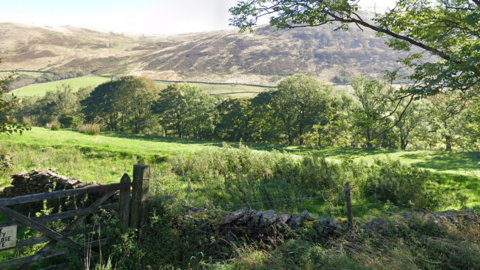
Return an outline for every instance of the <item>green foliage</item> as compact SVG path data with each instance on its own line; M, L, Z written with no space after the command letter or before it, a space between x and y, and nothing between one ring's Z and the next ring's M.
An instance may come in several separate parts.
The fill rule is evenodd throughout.
M250 99L228 98L223 100L216 108L218 116L220 119L215 127L215 135L217 138L232 141L252 141L255 134L255 129L254 125L255 117L253 107Z
M412 207L437 209L451 205L464 205L466 199L463 194L458 194L439 184L436 175L428 171L404 165L397 161L384 161L376 160L374 165L348 162L339 163L327 161L323 156L308 154L297 158L277 153L259 153L242 145L238 150L225 145L223 149L206 149L188 158L176 157L169 161L172 171L181 177L180 181L184 181L185 185L179 190L171 191L188 200L191 196L198 199L186 202L190 204L207 201L214 204L239 204L254 205L292 211L307 206L305 201L295 201L296 198L312 197L318 199L315 203L334 208L327 211L333 211L344 203L339 197L343 192L344 183L349 182L354 186L352 193L358 202L372 200L381 202L380 205L391 203L402 208Z
M394 109L394 104L392 104L391 99L393 88L387 85L387 82L372 80L372 81L360 76L354 79L352 86L354 90L354 95L358 100L360 105L353 110L354 124L357 128L357 140L363 143L369 148L379 144L382 140L381 136L393 125L392 119L387 117Z
M0 133L8 133L10 134L16 132L22 133L24 130L28 130L28 128L20 124L16 123L14 116L14 109L20 105L21 101L13 94L7 98L7 93L9 89L10 84L14 81L15 74L11 74L5 77L0 77ZM1 58L0 61L1 64Z
M354 235L348 235L344 237L327 239L317 233L315 228L307 228L283 233L263 231L259 235L247 230L221 230L204 229L205 224L185 218L186 210L167 201L150 204L149 225L144 229L147 237L140 245L137 241L135 231L122 231L120 222L113 220L107 228L107 233L110 243L102 252L102 256L109 259L113 269L275 269L399 269L475 269L480 262L480 247L477 240L480 236L480 231L477 225L478 217L468 218L461 216L452 216L457 222L451 222L447 219L433 218L427 214L419 216L410 212L407 219L397 216L384 216L378 227L372 225L358 228ZM215 219L214 215L206 218Z
M418 169L403 165L398 161L383 161L377 160L371 170L363 184L362 188L366 195L385 203L390 202L396 205L401 205L406 206L411 205L418 208L433 207L441 206L438 201L439 197L431 189L435 182L435 177L431 172ZM440 203L447 204L449 201Z
M205 138L207 134L212 134L214 127L212 121L212 113L215 108L214 99L197 87L185 83L183 84L176 84L170 85L159 94L158 101L152 105L153 112L159 115L161 125L168 129L173 129L179 138L192 137L196 139Z
M91 123L103 123L108 130L115 131L128 131L136 133L144 132L153 125L153 119L150 107L155 100L157 94L160 90L156 84L151 80L144 78L130 76L126 76L116 80L101 84L94 89L87 98L80 102L83 107L82 111L85 115L87 121Z
M69 112L71 113L61 113L63 114L59 115L58 120L62 126L63 127L67 128L71 128L76 127L83 123L83 120L76 114Z
M443 0L432 2L428 0L396 1L395 7L383 13L376 13L372 20L367 19L365 15L359 12L360 8L358 1L339 0L311 1L275 0L271 1L257 0L247 0L238 2L236 7L229 9L232 16L231 25L239 27L241 31L251 30L261 16L269 16L270 25L275 26L279 29L312 26L320 26L335 22L339 23L336 30L348 30L350 24L360 27L369 28L377 32L379 36L385 36L389 38L387 45L395 50L410 52L413 46L418 47L424 51L420 53L410 53L407 57L398 60L411 72L405 77L415 83L408 87L411 94L421 96L437 94L445 89L467 91L480 82L480 55L477 50L480 46L479 18L480 6L479 1L459 0ZM387 74L392 78L398 78L398 70ZM435 56L437 60L423 61L431 55Z
M297 141L302 146L308 136L314 129L315 124L322 121L332 110L336 110L337 103L331 102L334 100L332 92L333 86L324 84L312 77L306 75L298 74L287 78L278 84L278 90L272 90L268 92L260 94L252 100L255 110L254 114L259 118L256 122L256 127L262 130L261 138L266 141L285 141L290 145Z
M61 125L60 123L55 121L55 122L50 123L49 126L50 124L50 129L54 131L59 131L61 129Z

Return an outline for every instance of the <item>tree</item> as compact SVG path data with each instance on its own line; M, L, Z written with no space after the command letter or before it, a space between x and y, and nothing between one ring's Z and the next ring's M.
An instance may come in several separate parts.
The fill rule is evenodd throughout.
M109 130L116 131L131 131L137 133L141 132L148 128L152 123L152 117L150 109L151 105L155 100L160 89L155 82L150 79L132 76L124 76L119 79L104 83L96 87L85 100L80 101L83 107L82 111L85 115L88 122L102 122Z
M351 138L351 134L349 131L353 116L350 112L353 111L354 101L351 95L344 93L338 97L333 97L329 99L323 112L316 121L318 123L313 127L316 129L317 143L318 146L340 146L344 147L348 146Z
M314 78L303 74L298 74L287 78L278 84L278 90L271 91L269 99L264 99L273 113L267 121L273 121L276 132L286 137L287 143L291 146L297 139L300 144L304 144L306 135L312 132L319 119L330 107L328 103L333 89L333 85L325 85ZM259 115L265 117L264 113Z
M248 141L252 140L252 134L256 131L253 125L255 116L250 99L240 98L227 98L217 106L217 111L219 114L220 120L218 124L216 125L215 130L216 135L221 139L226 139L232 141L240 141L238 140Z
M14 111L16 107L18 107L21 102L22 101L12 94L11 96L7 97L7 94L9 86L14 80L15 73L13 73L5 77L0 77L0 133L8 133L19 132L21 133L28 128L16 123L14 115ZM0 58L0 63L2 62Z
M455 135L457 135L460 130L461 124L462 113L466 106L466 100L462 98L458 93L450 93L448 94L442 94L431 97L429 99L433 106L430 116L432 120L432 124L436 133L440 133L444 139L445 145L445 151L452 151L452 146L454 139Z
M431 109L428 105L432 105L426 100L419 100L413 102L404 110L398 110L394 113L395 119L398 122L394 130L398 137L400 141L400 148L405 151L407 147L418 135L419 131L423 131L423 130L428 124L429 113ZM407 102L403 101L399 106L405 107L407 106Z
M368 148L381 144L389 128L393 123L393 119L390 117L393 110L394 110L389 98L395 90L385 82L377 80L370 80L364 77L360 76L353 80L352 85L354 90L353 95L358 99L360 106L354 109L354 125L357 129L358 140L365 142L365 143Z
M364 13L359 12L359 0L246 0L238 2L237 6L230 9L232 16L231 25L239 27L242 32L252 28L260 17L270 16L270 25L275 26L279 29L318 26L336 23L336 30L347 30L351 24L363 29L368 28L377 32L379 36L388 36L387 45L395 50L411 52L411 46L423 49L422 53L411 53L406 57L399 60L403 65L411 70L410 75L405 75L408 80L413 82L409 88L410 94L421 96L437 94L446 90L453 91L459 90L466 91L480 83L480 0L397 0L395 7L382 14L378 13L372 18L366 18ZM436 56L436 61L421 61L425 54ZM399 78L398 71L393 71L388 74L391 79Z
M214 128L212 120L212 112L215 107L214 99L200 89L187 83L175 84L170 85L160 93L157 101L151 106L154 113L159 115L160 121L166 131L172 127L179 138L192 136L198 139L203 137L207 133L211 134Z

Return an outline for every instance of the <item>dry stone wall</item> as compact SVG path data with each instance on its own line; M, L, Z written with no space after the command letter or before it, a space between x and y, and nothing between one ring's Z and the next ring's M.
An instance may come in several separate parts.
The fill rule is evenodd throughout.
M59 175L55 173L56 169L52 167L51 169L33 170L27 173L21 173L12 175L13 179L11 183L12 186L4 188L3 192L0 193L0 197L11 197L42 193L60 190L65 190L81 188L99 185L95 182L84 182L74 177L68 177Z
M26 173L21 173L12 175L11 186L5 188L0 190L0 198L7 198L55 191L75 189L97 186L100 185L94 181L90 182L84 182L75 177L68 177L57 174L55 168L49 169L33 170ZM87 197L79 196L75 198L59 199L48 201L46 207L51 208L53 212L60 210L70 210L77 209L81 206L89 205L100 196L104 193L97 193L95 194L91 194ZM37 212L41 210L45 207L42 203L30 203L25 205L29 212Z
M193 221L207 228L215 230L226 230L247 229L253 232L270 228L282 231L293 230L297 230L301 228L312 228L321 236L326 238L337 237L344 234L348 228L348 222L344 219L335 219L330 217L322 218L316 216L312 217L308 211L304 211L299 214L285 213L279 214L272 210L259 210L243 208L233 212L227 213L221 212L209 215L207 209L201 208L185 207L188 213L184 217ZM462 211L451 210L437 213L411 212L405 212L394 215L387 219L377 218L362 220L357 220L355 224L357 228L374 231L381 231L385 224L389 222L394 222L400 224L406 224L415 217L417 217L425 220L432 219L436 222L448 222L454 224L459 224L465 220L478 226L480 226L478 218L472 210L464 210Z

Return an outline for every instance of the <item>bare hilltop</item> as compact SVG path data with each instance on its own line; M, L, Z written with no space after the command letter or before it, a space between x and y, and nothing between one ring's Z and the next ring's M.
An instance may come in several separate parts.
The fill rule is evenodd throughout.
M401 54L390 49L384 43L384 39L376 37L374 32L353 27L347 32L335 31L335 25L278 31L269 26L255 27L253 33L239 33L233 30L158 36L132 35L120 33L104 32L67 26L59 27L36 26L7 23L0 23L0 52L4 61L0 70L20 70L49 71L59 73L73 71L84 71L99 75L139 75L158 80L179 80L274 85L284 77L299 73L309 74L323 81L342 83L349 77L359 74L371 77L380 77L382 71L399 67L396 61Z

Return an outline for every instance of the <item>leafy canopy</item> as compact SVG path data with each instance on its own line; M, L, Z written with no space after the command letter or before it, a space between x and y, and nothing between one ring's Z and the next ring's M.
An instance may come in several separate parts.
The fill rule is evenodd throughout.
M480 82L480 0L397 0L395 7L384 13L376 13L374 17L370 18L364 13L360 12L359 0L246 0L238 2L237 6L230 9L232 16L231 25L238 27L243 31L250 29L257 24L258 19L262 17L270 17L270 25L275 26L279 29L318 26L335 23L337 30L347 30L351 24L361 28L368 28L377 32L378 36L388 36L387 45L395 50L411 52L408 56L399 60L409 71L404 79L411 81L410 93L418 96L433 95L446 90L454 91L459 90L467 92ZM389 79L398 79L398 71L387 72ZM412 46L421 48L424 52L416 53L411 51ZM434 56L434 61L421 61L426 57Z
M19 106L21 100L17 99L13 94L7 97L7 92L9 85L16 79L14 78L15 74L13 73L5 77L0 77L0 133L6 133L21 132L28 129L21 125L15 123L14 112L15 108ZM1 64L1 58L0 61Z

